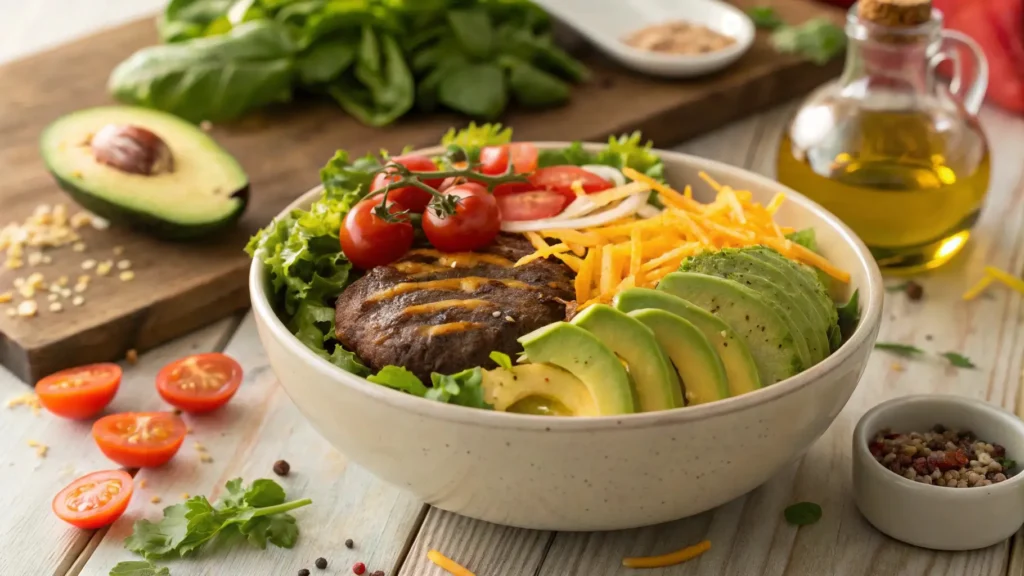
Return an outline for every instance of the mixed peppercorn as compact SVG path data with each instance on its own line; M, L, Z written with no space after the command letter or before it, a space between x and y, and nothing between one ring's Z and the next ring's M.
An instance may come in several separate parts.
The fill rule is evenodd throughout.
M1006 457L1005 447L978 439L971 431L958 431L937 425L927 432L894 433L886 428L876 433L869 445L870 452L878 462L890 470L907 478L921 483L947 487L963 488L987 486L1007 480L1013 473L1016 463Z

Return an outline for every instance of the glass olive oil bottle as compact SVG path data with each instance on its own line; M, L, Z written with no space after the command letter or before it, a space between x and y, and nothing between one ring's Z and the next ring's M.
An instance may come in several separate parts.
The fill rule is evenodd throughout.
M778 150L777 173L779 181L815 200L842 219L864 240L884 271L910 273L943 265L964 247L979 213L989 184L990 158L988 146L975 116L982 102L987 81L987 67L982 53L973 41L957 32L942 30L942 15L926 1L863 0L849 11L846 30L850 41L844 73L837 82L822 87L808 98L783 133ZM973 53L974 84L963 90L959 46ZM952 59L953 79L947 83L935 73L937 65Z

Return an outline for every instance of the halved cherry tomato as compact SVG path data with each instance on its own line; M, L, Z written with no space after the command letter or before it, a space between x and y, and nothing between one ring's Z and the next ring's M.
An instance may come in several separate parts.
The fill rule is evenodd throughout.
M433 197L430 193L414 186L404 186L398 188L394 188L388 192L388 198L400 204L415 213L421 213ZM391 158L392 161L402 165L410 170L419 172L430 171L436 171L437 167L429 157L417 155L409 155ZM397 182L401 177L392 171L378 173L374 178L371 189L376 190L384 187L390 182ZM435 189L442 185L444 179L427 179L422 182Z
M237 391L242 380L243 371L239 363L229 356L219 353L207 353L188 356L172 362L163 367L157 375L156 380L157 391L164 400L183 411L191 413L202 413L212 411L226 404Z
M37 382L35 390L43 406L53 414L67 418L78 419L90 418L103 410L110 402L117 392L122 376L122 370L118 365L111 363L100 363L68 369L50 375Z
M459 197L455 214L442 216L437 215L433 209L428 209L423 216L423 229L429 241L440 251L447 252L472 251L488 245L497 235L500 230L501 217L496 198L481 185L474 183L462 183L449 189L445 194Z
M479 171L484 174L491 175L498 175L507 172L510 159L515 173L522 174L532 173L536 168L538 160L538 149L531 143L512 143L498 146L490 146L481 148L479 162L480 162Z
M529 176L530 183L534 185L535 189L557 192L566 197L570 202L575 199L577 195L572 189L573 182L579 181L585 193L589 194L599 192L613 187L612 183L598 176L579 167L566 165L541 168Z
M90 473L75 480L59 492L52 501L52 510L61 519L79 528L86 529L96 529L111 524L119 518L126 509L133 493L133 480L130 474L122 470L110 470Z
M496 198L503 221L523 221L547 218L561 213L568 203L565 197L557 192L543 191L537 191L501 196Z
M154 467L163 465L175 455L184 440L187 429L181 418L169 412L141 412L139 413L120 413L107 416L95 422L92 429L94 439L101 450L108 458L121 465L129 468Z
M380 205L383 196L377 196L359 202L348 212L339 232L339 237L342 251L355 267L365 270L390 263L399 258L409 250L414 240L414 230L407 216L397 216L400 222L388 222L378 217L374 212L375 208ZM402 204L388 201L388 210L392 215L402 212L406 209Z

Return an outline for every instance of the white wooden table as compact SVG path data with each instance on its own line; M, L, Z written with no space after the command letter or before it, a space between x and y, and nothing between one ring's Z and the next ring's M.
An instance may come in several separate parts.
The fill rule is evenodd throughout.
M170 466L136 473L145 484L136 494L125 516L110 528L93 532L71 528L50 514L50 500L58 490L83 472L114 467L92 443L88 425L19 409L0 411L0 576L105 575L119 561L133 559L121 544L136 518L159 517L162 507L181 500L183 493L212 495L230 478L272 477L272 462L284 457L294 472L282 482L291 496L312 498L314 505L295 512L302 534L294 550L239 548L166 564L174 575L290 575L305 567L315 574L346 575L357 560L390 576L437 576L444 573L427 561L426 550L436 548L483 576L612 576L631 572L619 566L621 557L662 553L708 538L714 547L696 561L650 572L654 575L915 575L1024 576L1024 535L984 550L965 553L938 553L903 545L878 533L858 514L850 494L850 436L856 419L872 405L891 397L920 392L950 393L983 399L1011 410L1018 409L1024 340L1021 296L999 288L971 303L959 298L989 264L1019 272L1024 266L1024 120L987 108L981 118L994 149L995 167L988 203L969 247L950 265L922 279L926 297L916 304L895 293L888 298L880 339L911 343L936 351L959 350L979 365L977 370L961 370L936 362L907 362L876 352L859 387L836 422L804 458L752 493L697 517L645 529L600 534L535 532L481 523L427 507L353 465L314 432L281 389L270 370L249 315L226 320L142 356L136 366L125 366L124 382L111 410L162 409L152 384L155 373L164 363L190 352L224 350L245 366L245 383L228 408L209 417L186 417L194 433ZM0 60L8 60L155 9L161 0L36 0L32 2L0 1ZM740 122L682 146L681 150L771 174L775 143L791 105ZM781 512L790 503L806 500L821 503L825 514L818 524L798 529L785 523ZM0 401L27 392L26 386L0 368ZM203 464L192 441L204 443L214 460ZM31 439L51 446L45 459L27 445ZM331 561L327 571L315 570L313 560L322 555ZM342 544L350 537L356 544L351 551Z

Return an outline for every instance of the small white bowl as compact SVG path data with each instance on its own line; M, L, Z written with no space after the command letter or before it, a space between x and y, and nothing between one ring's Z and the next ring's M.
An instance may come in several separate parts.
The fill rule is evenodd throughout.
M853 437L853 481L856 504L867 520L879 530L893 538L920 547L938 550L957 551L979 549L1001 542L1012 536L1024 523L1024 474L1019 473L1003 482L985 487L953 488L922 484L892 472L876 461L869 451L869 442L879 430L887 428L897 432L927 431L937 424L955 429L973 431L980 439L1006 447L1007 458L1024 462L1024 423L1014 415L981 400L946 395L914 395L887 401L868 411L857 424Z
M534 0L544 9L580 33L611 57L628 67L643 73L665 77L680 78L693 77L711 73L729 66L749 50L755 37L755 26L746 14L732 5L716 0ZM623 40L630 34L647 26L665 23L672 21L683 21L703 25L712 30L735 39L735 43L721 50L700 55L674 55L641 50L627 45Z

